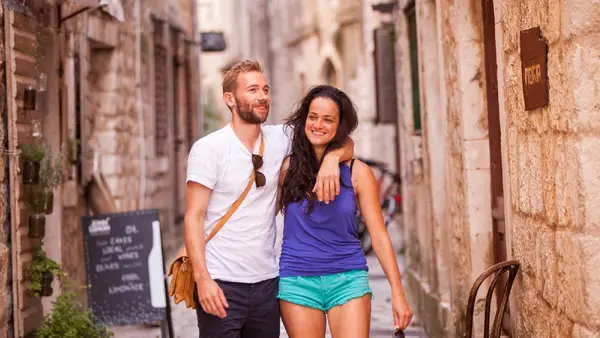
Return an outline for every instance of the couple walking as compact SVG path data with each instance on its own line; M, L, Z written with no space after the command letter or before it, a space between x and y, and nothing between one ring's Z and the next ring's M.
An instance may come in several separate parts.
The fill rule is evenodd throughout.
M354 143L349 136L357 126L357 113L352 102L345 93L333 87L324 85L313 87L299 103L284 125L263 125L269 113L270 90L260 64L254 61L240 61L225 74L223 82L223 98L232 113L232 120L227 126L198 140L190 151L187 168L185 230L185 247L193 269L193 276L196 286L194 296L201 338L275 338L280 336L280 316L290 337L325 337L327 317L333 337L369 337L372 292L369 286L366 260L356 235L355 215L359 207L366 221L375 252L391 286L393 315L396 329L404 329L409 325L412 313L406 299L393 249L383 221L374 177L369 167L360 161L352 159ZM284 216L283 240L280 261L278 267L274 246L276 237L275 216L280 210ZM233 204L237 207L220 229L214 229Z

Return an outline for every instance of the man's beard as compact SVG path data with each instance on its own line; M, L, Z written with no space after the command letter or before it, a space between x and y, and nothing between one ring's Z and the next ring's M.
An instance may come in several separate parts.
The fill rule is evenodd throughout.
M241 119L246 122L250 124L261 124L265 122L267 118L268 114L268 110L269 108L268 104L265 104L267 110L267 114L265 114L264 118L255 113L251 104L247 103L243 103L238 100L240 103L238 106L238 114Z

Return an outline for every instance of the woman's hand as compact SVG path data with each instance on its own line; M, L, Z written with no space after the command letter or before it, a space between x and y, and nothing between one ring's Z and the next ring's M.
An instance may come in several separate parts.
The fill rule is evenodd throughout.
M398 295L392 297L392 309L394 320L394 329L399 328L404 331L409 325L412 319L413 313L404 295Z

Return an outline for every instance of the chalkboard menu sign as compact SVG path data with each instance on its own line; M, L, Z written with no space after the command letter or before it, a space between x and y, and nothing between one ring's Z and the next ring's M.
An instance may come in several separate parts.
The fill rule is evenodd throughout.
M100 322L110 325L124 325L154 322L164 320L166 312L166 298L160 226L157 210L134 211L136 212L106 214L82 217L87 277L89 307Z

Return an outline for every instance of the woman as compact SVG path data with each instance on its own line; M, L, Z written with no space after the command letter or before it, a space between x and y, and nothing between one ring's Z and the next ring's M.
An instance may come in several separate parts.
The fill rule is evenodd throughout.
M343 142L357 126L357 114L352 102L345 93L331 86L323 85L312 88L301 101L297 109L285 123L293 128L292 153L283 163L279 181L279 203L284 216L284 228L280 267L279 294L281 316L289 337L325 337L326 315L333 337L369 337L372 292L368 284L367 263L357 238L355 216L359 207L373 242L374 251L390 283L392 291L392 305L395 328L405 329L410 323L412 313L405 296L393 248L385 227L379 202L376 183L371 168L356 159L339 165L341 182L339 194L331 203L318 202L312 190L321 160L325 154L340 147Z

